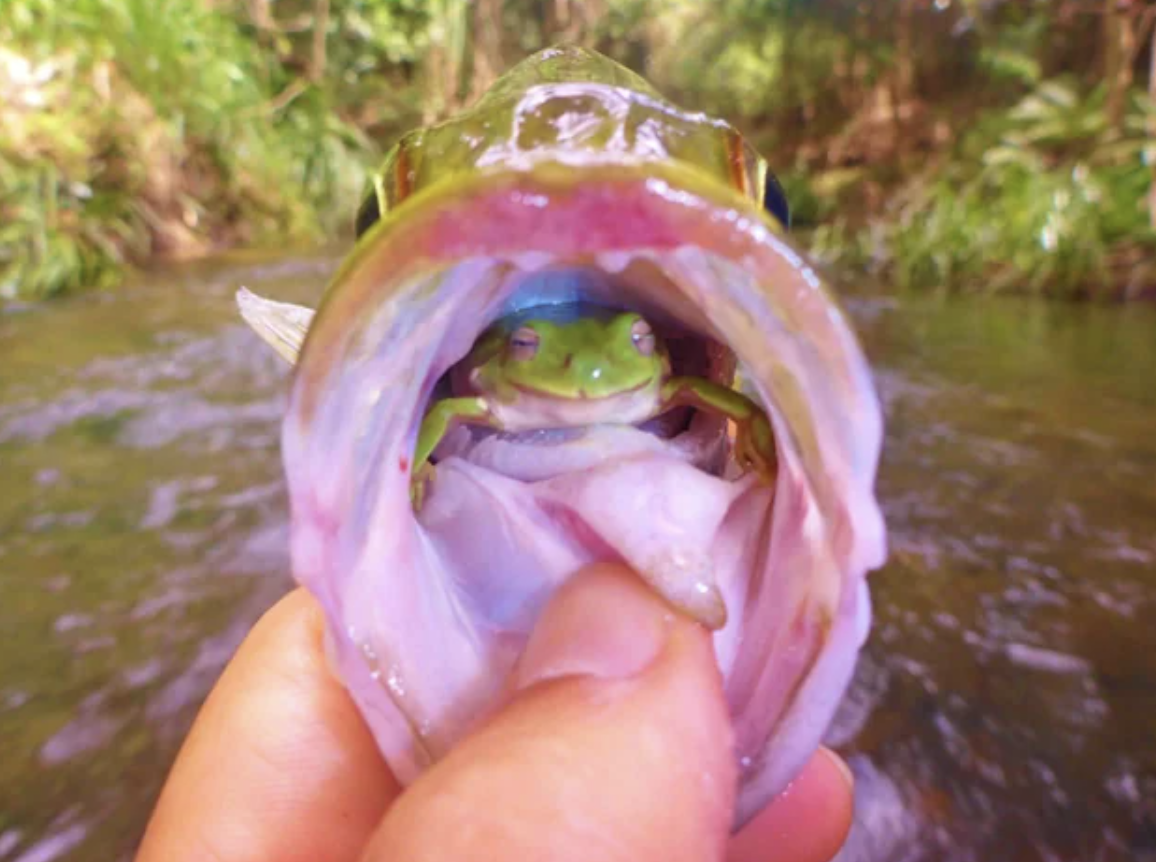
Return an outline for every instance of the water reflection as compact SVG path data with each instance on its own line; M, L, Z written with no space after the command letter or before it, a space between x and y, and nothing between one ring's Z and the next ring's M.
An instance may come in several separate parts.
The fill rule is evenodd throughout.
M1156 316L1151 309L1094 309L1038 306L1014 301L912 302L876 309L867 333L891 421L881 490L893 536L893 561L873 578L877 624L841 723L857 724L852 733L840 730L862 780L858 824L843 859L1084 860L1156 858L1156 744L1151 716L1156 705L1156 635L1146 620L1156 597L1151 562L1156 552L1156 385Z
M873 576L877 625L831 740L847 753L858 777L858 821L843 861L1156 859L1156 630L1151 625L1156 531L1156 314L1150 309L1085 309L988 300L904 301L862 299L853 307L878 370L890 423L881 489L893 534L891 563ZM167 766L200 700L255 617L286 588L286 514L277 441L285 368L237 322L231 293L239 283L287 299L312 303L334 260L269 261L253 258L166 273L121 291L0 315L0 625L9 646L0 652L0 861L128 859Z
M304 301L314 301L333 261L322 258L269 265L259 260L182 270L118 291L0 317L0 589L0 624L7 646L0 655L0 860L128 860L165 771L196 708L256 616L286 589L287 524L277 440L286 369L237 322L231 295L239 281L265 285Z

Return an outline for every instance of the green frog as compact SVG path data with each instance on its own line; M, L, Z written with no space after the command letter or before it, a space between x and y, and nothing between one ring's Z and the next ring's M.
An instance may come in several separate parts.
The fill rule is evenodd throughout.
M678 407L690 407L730 419L735 428L734 456L739 465L770 482L775 472L775 448L768 416L755 402L739 392L704 378L673 375L668 350L649 322L638 312L605 309L585 311L567 320L548 315L521 315L514 324L503 320L482 334L458 369L466 394L434 401L426 413L418 433L412 498L419 508L434 470L428 459L451 428L459 424L474 424L508 432L579 427L602 424L639 424Z

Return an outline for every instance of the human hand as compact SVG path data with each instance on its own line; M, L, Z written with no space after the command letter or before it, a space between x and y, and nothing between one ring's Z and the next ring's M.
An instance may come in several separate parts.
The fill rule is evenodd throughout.
M605 564L586 570L561 589L548 606L514 674L511 702L403 792L389 771L353 702L327 668L322 650L322 615L312 598L299 589L270 610L242 645L204 706L172 770L140 849L137 862L384 862L388 860L598 860L630 862L826 862L838 851L850 826L852 802L850 775L835 754L820 750L794 783L736 836L729 836L736 777L730 726L708 632L669 610L626 569Z

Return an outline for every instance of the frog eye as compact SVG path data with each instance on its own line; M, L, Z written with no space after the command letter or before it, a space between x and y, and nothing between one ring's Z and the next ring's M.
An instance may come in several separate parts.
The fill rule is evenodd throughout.
M520 327L511 334L508 342L511 358L517 361L525 361L531 359L536 355L540 342L540 336L536 331L528 327Z
M646 320L639 318L633 322L631 329L631 339L640 354L644 356L649 356L653 354L655 350L656 342L655 336L651 327Z

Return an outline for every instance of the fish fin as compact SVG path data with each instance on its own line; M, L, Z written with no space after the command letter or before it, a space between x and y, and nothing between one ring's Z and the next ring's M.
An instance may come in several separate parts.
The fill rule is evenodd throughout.
M242 317L257 334L284 359L292 365L296 363L299 351L314 315L314 311L304 306L265 299L243 287L236 293L236 300Z

